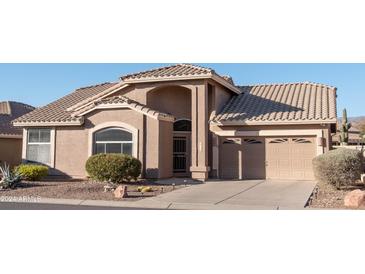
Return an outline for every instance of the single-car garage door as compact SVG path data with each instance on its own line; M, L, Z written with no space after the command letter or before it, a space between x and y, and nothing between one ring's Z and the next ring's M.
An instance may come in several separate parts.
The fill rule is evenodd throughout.
M314 179L312 164L313 159L316 155L316 141L315 137L297 137L291 138L284 137L280 138L266 138L266 166L267 178L272 179L289 179L310 180Z
M266 179L265 162L265 139L262 137L251 137L237 138L234 137L230 138L223 138L220 145L220 178L229 179Z
M312 160L316 155L316 137L300 137L278 137L274 138L264 137L242 137L222 138L220 144L220 178L227 179L288 179L313 180Z

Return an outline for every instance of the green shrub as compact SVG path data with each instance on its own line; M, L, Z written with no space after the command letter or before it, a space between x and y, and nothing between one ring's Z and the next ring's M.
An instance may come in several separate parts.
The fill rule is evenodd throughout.
M15 168L15 171L19 174L21 175L22 179L32 181L38 181L47 176L48 174L48 170L49 170L47 166L31 164L22 164Z
M333 185L339 188L342 186L352 185L355 181L359 180L363 171L363 158L361 152L356 150L342 148L338 148L340 149L333 150L321 155L314 158L313 163L314 172L316 177L319 181Z
M91 156L87 161L86 164L86 170L89 175L92 179L100 181L105 182L105 181L117 184L121 183L125 181L137 180L141 173L141 162L137 159L131 156L124 154L99 154Z

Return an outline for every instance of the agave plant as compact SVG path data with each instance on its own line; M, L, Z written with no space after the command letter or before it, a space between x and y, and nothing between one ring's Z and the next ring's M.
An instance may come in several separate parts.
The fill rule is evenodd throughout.
M4 165L0 166L0 174L2 178L1 177L0 184L0 189L6 189L10 188L13 189L17 187L21 180L21 175L16 172L12 172L9 165L5 163Z

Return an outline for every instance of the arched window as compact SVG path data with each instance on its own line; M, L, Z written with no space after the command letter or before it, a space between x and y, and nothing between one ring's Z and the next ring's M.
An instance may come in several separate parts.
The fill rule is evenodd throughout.
M94 135L94 154L105 153L121 153L125 154L132 155L133 147L133 138L132 133L122 128L108 128L96 132Z
M180 120L176 120L178 121L174 122L174 126L173 127L174 131L183 131L187 132L191 131L192 126L191 125L191 121L186 119L182 119Z

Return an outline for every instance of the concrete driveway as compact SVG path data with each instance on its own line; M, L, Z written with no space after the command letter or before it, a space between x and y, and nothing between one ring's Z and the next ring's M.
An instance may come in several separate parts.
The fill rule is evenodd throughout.
M165 204L170 209L303 209L307 202L316 184L315 181L274 180L248 180L246 181L211 181L204 184L195 185L151 198L144 199L138 202L139 206L155 204L157 205Z

